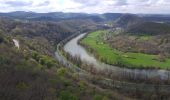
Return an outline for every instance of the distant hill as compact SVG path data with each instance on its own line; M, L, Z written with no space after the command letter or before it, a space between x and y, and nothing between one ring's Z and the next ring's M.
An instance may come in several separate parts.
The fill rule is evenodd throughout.
M146 20L144 17L140 17L136 15L130 14L126 14L124 15L123 15L115 21L115 23L118 27L122 27L124 29L124 33L139 35L147 34L148 35L153 35L166 34L170 33L170 25L166 23L162 23L151 21Z
M170 34L170 25L169 24L161 23L149 22L146 22L139 24L135 26L128 28L126 32L129 33L136 34L140 34L155 35Z
M170 15L166 15L156 14L141 14L137 15L145 19L146 20L155 22L159 22L170 23Z
M23 21L23 20L27 22L32 21L37 21L44 22L48 21L55 22L59 23L62 28L74 32L72 31L79 30L85 31L87 30L98 29L95 27L97 24L101 24L107 22L114 22L114 26L116 23L116 26L121 27L126 31L124 32L133 33L142 33L153 34L157 34L161 33L162 34L169 33L169 29L168 20L170 23L170 15L161 15L137 14L132 14L112 13L97 14L77 13L67 13L59 12L41 13L29 12L19 11L15 11L17 12L4 13L0 13L0 17L3 17L18 20Z
M11 19L4 18L0 18L0 32L2 32L6 34L17 35L25 36L28 37L32 38L33 37L40 36L44 37L50 41L51 41L52 44L58 43L58 42L74 33L90 31L97 29L97 26L93 21L89 20L68 20L56 22L40 21L27 21L29 22L22 21L18 21Z
M107 13L99 15L106 20L108 20L112 21L117 19L123 15L120 13Z
M115 22L118 27L121 27L126 29L130 27L132 27L139 24L144 22L144 18L143 20L142 18L137 16L138 15L130 14L125 14L123 15L116 20Z
M68 13L58 12L42 13L29 12L19 11L15 11L17 12L4 13L0 13L0 16L3 17L7 17L17 19L27 20L40 21L59 21L63 20L78 19L86 19L91 20L95 22L113 21L114 20L118 18L123 14L119 13L111 13L99 14L95 14L79 13Z
M4 13L0 13L0 17L6 17L14 19L28 20L39 21L58 21L62 20L79 19L88 19L92 20L96 22L103 22L110 21L114 21L121 18L121 17L129 15L130 16L136 17L140 17L148 21L159 22L163 22L170 23L170 15L166 15L150 14L130 14L116 13L112 13L96 14L79 13L72 13L56 12L42 13L30 12L20 11L16 11L14 12Z
M42 13L29 12L19 11L15 11L17 12L4 13L0 13L0 16L19 19L35 20L51 21L57 21L63 19L67 19L81 17L86 17L90 16L88 14L80 13L68 13L58 12Z

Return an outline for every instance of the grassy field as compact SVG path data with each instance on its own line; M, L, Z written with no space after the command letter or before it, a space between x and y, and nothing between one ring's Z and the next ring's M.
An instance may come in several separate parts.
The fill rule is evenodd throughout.
M81 43L85 45L88 45L91 49L95 50L95 55L98 55L98 59L105 62L106 63L116 65L121 65L126 67L135 68L155 68L166 69L170 69L170 59L167 59L163 62L162 62L156 59L159 57L156 55L152 55L140 53L129 53L131 52L126 53L119 51L110 47L108 44L104 43L102 38L100 37L107 31L95 31L97 32L93 32L87 35L87 37L82 40ZM145 37L144 38L145 40Z

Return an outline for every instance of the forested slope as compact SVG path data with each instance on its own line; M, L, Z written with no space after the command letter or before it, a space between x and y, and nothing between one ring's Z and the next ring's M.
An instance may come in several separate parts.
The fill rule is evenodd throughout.
M77 100L81 100L108 99L113 100L112 92L103 93L102 91L94 87L90 86L84 81L79 80L78 75L68 70L64 67L54 58L54 54L55 50L53 45L49 42L55 43L55 41L50 41L52 37L46 37L49 35L44 35L51 31L55 32L57 41L58 41L70 35L62 35L66 32L61 33L57 31L62 31L62 27L60 30L57 25L56 27L40 23L41 22L33 23L25 23L6 20L1 20L0 30L1 28L0 37L0 94L0 99L3 100ZM19 48L14 45L13 38L19 42ZM39 29L35 29L41 26L45 26ZM71 34L70 30L68 33ZM43 33L40 32L45 32Z

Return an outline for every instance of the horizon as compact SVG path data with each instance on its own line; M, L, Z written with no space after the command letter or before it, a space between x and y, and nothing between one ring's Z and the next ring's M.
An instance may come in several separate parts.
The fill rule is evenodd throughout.
M93 15L97 14L101 15L99 14L128 14L141 15L170 15L170 13L161 13L163 14L159 13L126 13L116 12L112 12L98 13L93 13L79 12L64 12L60 11L52 12L42 12L28 11L11 11L7 12L0 12L1 13L11 13L20 12L31 13L35 13L39 14L37 13L41 14L45 13L43 14L54 13L69 13L82 14L89 14Z
M0 12L6 13L11 12L17 11L21 11L30 12L28 11L40 13L58 12L62 12L69 13L67 12L80 13L86 13L90 14L95 13L101 14L106 13L123 13L142 14L170 14L170 10L169 12L170 6L170 1L168 0L104 0L100 1L96 0L35 0L9 0L3 1L5 0L0 0Z

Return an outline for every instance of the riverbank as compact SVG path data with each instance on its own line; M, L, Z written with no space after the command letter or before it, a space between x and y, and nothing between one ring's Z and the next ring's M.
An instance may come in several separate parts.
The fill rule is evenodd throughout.
M90 52L95 55L95 56L99 61L104 62L111 65L114 65L122 67L137 69L164 69L168 70L170 69L169 64L170 66L170 59L166 59L165 62L162 62L154 59L158 58L157 57L157 55L152 55L140 53L132 53L128 52L126 53L119 51L115 49L113 49L107 44L103 41L101 36L105 34L108 31L97 31L89 34L80 41L78 42L83 46Z
M78 41L82 39L83 37L87 35L88 34L82 34L74 38L64 45L64 48L61 50L66 59L70 61L80 68L87 71L88 72L95 74L112 79L120 81L124 81L137 83L162 84L169 84L169 82L168 71L158 70L153 70L135 69L131 69L114 66L105 64L100 62L95 59L92 54L88 54L84 48L80 45L79 46Z
M144 95L148 95L147 97L151 96L149 95L154 95L155 93L159 93L159 95L163 95L168 93L170 85L162 85L164 84L165 80L159 81L163 83L156 82L152 84L148 81L142 82L138 81L138 77L145 78L152 81L152 80L159 79L159 77L165 78L167 79L166 77L168 73L167 73L163 71L158 71L152 70L154 71L144 70L128 70L128 69L113 67L112 65L113 70L111 69L103 70L103 72L96 72L96 69L91 66L91 67L84 65L84 69L83 66L75 66L77 65L72 63L74 63L74 62L70 60L69 62L72 64L67 63L64 65L70 68L68 69L72 69L73 68L68 66L73 65L74 65L73 69L76 67L79 69L86 71L88 74L88 75L80 73L79 74L81 78L87 80L92 84L98 85L98 86L106 89L116 90L122 93L123 94L133 95L137 95L140 94L140 99L143 93L143 98L144 97L145 97ZM68 41L61 50L63 51L60 51L65 53L69 51L64 51L64 47L68 45L69 43L71 46L70 42L74 42L77 46L78 44L78 40L82 38L77 38L80 37L81 34L71 40ZM68 53L66 54L70 57L69 58L73 57L72 54L73 51L75 55L75 49L79 49L80 48L75 48L72 44L71 48L69 48L70 53ZM121 77L118 76L124 77L124 78L128 77L132 80L131 82L123 80L121 81L119 81L116 79ZM114 76L111 78L103 78L106 77L104 74L109 74L107 75ZM67 56L65 56L64 59L68 61ZM105 65L101 64L100 64L101 66L106 67ZM83 62L87 60L88 59L84 59ZM117 77L116 78L112 78L115 77ZM86 77L83 76L85 75ZM134 82L136 81L137 83ZM76 38L76 42L75 40ZM63 56L62 54L61 56ZM160 74L161 72L161 76ZM151 77L148 77L149 76ZM139 92L136 92L137 91Z

